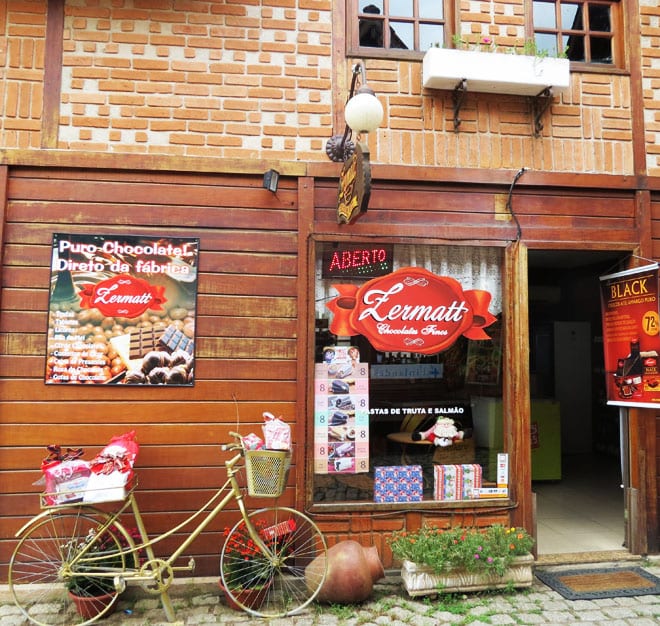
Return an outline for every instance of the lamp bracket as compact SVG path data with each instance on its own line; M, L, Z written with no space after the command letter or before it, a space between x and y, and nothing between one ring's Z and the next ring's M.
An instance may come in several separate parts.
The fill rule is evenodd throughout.
M342 135L334 135L326 142L326 155L334 162L344 162L350 158L355 151L355 143L351 140L347 140L347 134Z
M332 136L326 143L326 154L333 162L344 162L350 158L355 151L355 144L351 139L352 131L346 123L344 134ZM348 97L346 103L352 98L355 93L356 82L359 74L361 81L361 89L365 88L366 84L366 72L363 63L356 63L352 68L352 78ZM373 90L366 88L369 92L373 93Z

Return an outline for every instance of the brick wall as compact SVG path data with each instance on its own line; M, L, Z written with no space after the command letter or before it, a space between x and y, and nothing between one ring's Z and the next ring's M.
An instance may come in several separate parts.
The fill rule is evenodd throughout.
M44 47L46 20L46 0L25 0L18 2L7 0L0 3L0 146L4 148L38 148L40 144L41 116L43 92Z
M69 150L253 159L325 161L326 138L342 130L332 119L347 97L337 85L347 85L352 60L343 58L333 67L333 46L340 49L345 27L331 0L247 0L236 3L214 0L190 3L183 10L170 1L120 0L66 0L59 147ZM454 133L451 91L421 92L421 62L366 59L369 82L384 103L386 113L382 128L369 138L374 162L388 164L492 168L529 168L548 171L629 174L633 172L629 76L573 72L571 89L544 114L542 136L534 138L528 98L469 93L461 112L460 132ZM0 146L14 148L38 147L40 142L46 0L9 0L0 6L0 62L7 78L0 85L4 115L0 121ZM473 43L488 37L498 48L524 43L523 0L507 2L461 2L461 35ZM645 51L645 89L649 168L658 173L654 81L658 11L654 0L641 1Z

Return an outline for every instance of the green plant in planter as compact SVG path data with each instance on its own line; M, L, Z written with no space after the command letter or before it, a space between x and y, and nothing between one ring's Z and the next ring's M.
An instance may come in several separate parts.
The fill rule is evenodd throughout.
M494 525L484 529L464 528L459 527L443 529L427 525L416 531L397 531L387 540L394 556L399 559L429 566L437 573L442 573L452 569L463 569L474 572L494 572L502 576L516 557L529 554L534 542L533 538L522 528L507 528L501 525Z
M75 570L75 575L68 579L66 585L68 590L74 595L80 597L95 597L102 596L115 592L114 576L110 575L114 569L118 573L124 570L125 559L131 561L130 557L126 557L119 551L128 547L128 543L120 533L105 532L97 537L91 532L77 548L81 549L87 545L91 546L81 559L81 563ZM136 528L129 531L134 539L139 539L140 535ZM94 573L102 573L106 576L91 575ZM90 576L84 576L87 572Z

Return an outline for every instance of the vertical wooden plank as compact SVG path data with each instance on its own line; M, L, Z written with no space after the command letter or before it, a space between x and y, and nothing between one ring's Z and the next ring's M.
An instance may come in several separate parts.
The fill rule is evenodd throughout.
M629 444L628 454L632 490L636 496L635 505L628 510L630 541L629 549L638 554L644 554L658 551L658 488L656 430L656 411L652 409L636 409L630 410L627 422L629 430L627 440ZM651 259L653 254L653 228L651 194L646 190L639 190L635 192L636 212L636 225L639 243L638 252L643 259Z
M4 259L4 236L7 211L7 197L8 175L8 166L0 166L0 259ZM2 285L3 271L3 266L0 262L0 285ZM2 309L2 290L0 287L0 312Z
M64 22L64 0L48 0L45 50L44 83L41 144L41 148L57 148L60 110Z
M506 313L504 320L504 361L507 365L503 370L503 426L505 451L509 453L509 471L512 494L519 504L512 514L512 524L523 527L532 532L534 527L533 506L531 491L531 460L529 374L529 335L528 304L527 248L521 241L517 241L506 248L503 281L505 309Z
M642 80L633 78L630 82L630 101L632 126L631 130L633 161L633 169L636 176L642 176L647 173L646 152L646 138L644 118L644 94L642 86ZM621 9L624 13L623 24L618 24L617 27L624 26L630 35L626 39L625 51L627 64L630 69L631 76L641 77L643 74L642 70L641 29L640 12L638 0L622 3Z
M314 262L310 243L314 220L314 178L302 177L298 179L298 273L297 290L298 312L296 357L297 361L297 416L295 425L297 446L294 454L298 470L296 474L296 507L304 511L307 502L312 502L313 453L306 452L309 443L312 447L314 442L313 423L314 392L314 304L313 300L314 288Z

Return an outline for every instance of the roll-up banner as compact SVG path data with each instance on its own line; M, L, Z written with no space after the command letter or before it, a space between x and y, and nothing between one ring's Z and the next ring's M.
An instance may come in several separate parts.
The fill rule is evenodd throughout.
M654 263L645 266L606 275L600 277L604 353L607 397L607 403L611 405L657 408L660 404L660 374L659 361L660 347L658 264Z

